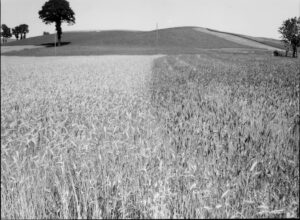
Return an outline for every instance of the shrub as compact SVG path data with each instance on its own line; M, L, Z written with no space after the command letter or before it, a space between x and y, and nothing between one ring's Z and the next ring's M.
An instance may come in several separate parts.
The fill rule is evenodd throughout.
M282 56L282 53L280 51L276 50L274 52L273 50L273 55L276 56Z

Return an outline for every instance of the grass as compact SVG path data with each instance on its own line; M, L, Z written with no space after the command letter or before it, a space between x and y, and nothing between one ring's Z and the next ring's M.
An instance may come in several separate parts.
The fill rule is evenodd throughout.
M274 47L279 49L284 50L286 49L283 42L280 40L270 38L260 37L255 37L239 34L224 32L216 30L210 29L207 30L212 31L214 32L227 34L243 38L249 40L253 41L269 46ZM289 52L289 56L293 56L290 54L292 53L292 49L290 49ZM299 48L298 46L298 54L299 52L300 46Z
M99 31L77 32L65 32L62 36L62 41L67 42L71 42L71 44L78 46L115 46L134 47L132 46L141 47L152 47L156 46L163 47L186 47L211 48L234 47L240 48L244 46L240 46L240 45L212 35L196 31L191 27L180 27L176 28L158 29L158 40L156 43L156 31ZM7 44L11 46L20 45L41 45L54 42L54 34L50 35L34 37L23 40L11 42Z
M174 197L168 201L172 209L179 213L181 218L226 218L237 217L242 218L275 217L299 217L299 95L299 64L290 60L271 59L264 56L243 55L233 56L229 54L212 53L208 55L188 56L171 56L157 61L155 68L154 96L153 103L158 103L157 117L161 119L165 127L165 134L168 138L176 157L172 167L176 173L175 183L178 187Z
M162 54L169 55L192 54L198 54L205 53L210 50L215 51L220 51L230 53L234 53L238 54L241 53L245 53L264 54L269 53L265 50L256 49L240 48L234 48L212 49L193 48L171 47L162 47L158 48L154 47L153 48L147 47L132 47L110 46L102 46L104 47L96 46L64 46L62 47L56 48L56 56L60 57L65 56L70 56L71 53L73 57L74 56L78 56L111 55L157 55ZM9 56L27 56L42 57L55 56L55 48L37 48L35 49L27 49L18 51L14 51L6 52L2 55ZM12 50L9 47L8 50Z
M116 46L75 46L71 45L69 46L64 46L56 48L56 56L82 56L105 55L144 55L167 54L180 54L184 53L191 54L197 54L201 52L201 50L196 48L191 48L169 47L162 47L158 48L154 47L153 48L149 47L138 47ZM8 56L33 56L40 57L55 56L55 48L39 48L37 49L24 50L18 51L7 52L3 55Z
M299 217L299 64L296 59L283 59L260 54L251 54L207 51L199 55L187 55L167 56L156 59L152 67L152 73L146 73L151 59L143 58L90 57L56 58L27 58L5 57L1 68L1 218L218 218Z
M256 42L262 43L266 45L282 48L281 42L272 39L251 37L235 34L231 34L239 37L251 40L248 44L244 45L226 39L206 32L196 30L195 27L179 27L158 30L158 39L156 40L157 35L156 31L126 31L116 30L108 31L64 32L62 38L62 47L56 47L56 56L74 56L97 55L142 55L165 54L173 55L176 54L199 54L203 51L210 50L230 49L239 50L262 50L254 48ZM34 37L8 43L7 46L37 45L45 47L36 49L5 52L4 55L11 56L52 56L55 54L54 43L54 34ZM210 31L226 33L209 29L207 29Z
M272 39L272 38L255 37L239 34L225 32L219 31L218 30L208 29L209 30L215 32L223 33L232 35L236 36L250 40L260 43L270 46L280 49L284 50L285 49L284 45L281 41L281 40Z
M199 50L204 49L235 48L250 48L210 34L200 32L195 30L191 27L180 27L178 28L158 29L158 39L156 42L156 31L107 31L75 32L65 32L62 36L62 40L65 45L57 49L57 55L62 56L87 55L97 55L120 54L135 55L146 54L162 54L199 53ZM50 35L28 38L24 40L16 41L7 44L7 46L30 45L44 45L47 47L37 49L16 51L5 53L5 55L30 56L54 56L54 50L53 45L54 35Z

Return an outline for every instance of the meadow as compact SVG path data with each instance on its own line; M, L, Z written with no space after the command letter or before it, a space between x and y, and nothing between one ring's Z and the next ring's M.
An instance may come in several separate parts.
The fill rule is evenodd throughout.
M207 51L197 55L139 56L39 57L2 57L1 72L1 218L196 218L240 218L299 217L299 93L300 67L299 60L295 59L273 57L269 54L244 53L221 51Z
M135 31L121 30L99 31L89 31L67 32L63 33L62 47L56 47L56 56L111 55L139 55L172 54L188 54L186 53L196 54L203 49L237 48L243 49L248 48L254 49L252 45L241 45L237 42L233 42L206 32L197 30L193 27L178 27L174 28L169 28L151 31ZM54 34L50 35L46 35L28 38L23 40L12 42L5 44L11 48L18 46L34 45L39 46L34 49L18 51L9 51L4 54L7 56L55 56L54 41Z

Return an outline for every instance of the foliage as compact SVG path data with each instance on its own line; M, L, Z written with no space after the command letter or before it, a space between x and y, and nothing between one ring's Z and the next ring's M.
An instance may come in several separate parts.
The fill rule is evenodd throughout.
M12 29L12 33L18 41L19 38L19 35L21 32L20 28L21 27L17 26L16 27Z
M3 39L3 44L6 40L6 38L10 38L12 36L10 28L6 25L4 24L2 24L1 27L1 36Z
M20 39L24 39L26 38L26 34L29 33L29 26L26 24L22 24L20 25L19 25L12 29L12 34L15 35L15 36L17 40L19 39L19 35L20 35Z
M152 57L136 56L67 57L62 58L3 57L1 68L1 218L85 218L255 218L290 217L299 218L299 63L292 59L282 59L255 54L208 52L200 55L165 56L155 60L150 73Z
M273 50L273 55L276 56L282 56L282 53L280 51L276 50L274 52Z
M160 100L157 118L161 118L166 127L165 134L170 141L179 161L175 170L181 178L176 178L178 186L184 187L188 190L188 184L196 183L196 189L190 191L183 191L170 199L169 206L181 214L180 218L227 218L236 217L243 218L292 216L299 216L299 184L299 73L299 63L293 62L279 61L275 58L271 59L259 56L222 54L211 54L207 56L201 54L197 56L180 56L163 59L155 65L156 75L153 89L154 93L153 100ZM193 194L199 192L198 197ZM197 208L201 210L197 215ZM195 204L201 204L198 208ZM187 176L188 167L190 171ZM290 182L286 185L288 178Z
M75 13L73 11L70 7L69 2L65 0L49 0L44 4L42 8L39 12L39 16L43 21L45 24L55 23L58 37L58 44L60 45L61 38L62 32L61 23L66 22L69 24L74 24L75 22L75 16L74 18Z
M29 33L29 29L27 28L30 27L26 24L22 24L20 25L19 26L20 33L21 35L21 39L25 39L26 37L26 33Z
M282 25L279 29L279 33L282 35L282 39L284 43L285 44L289 43L292 47L293 51L293 57L297 57L297 47L299 47L300 45L300 17L293 17L295 18L291 18L284 21Z

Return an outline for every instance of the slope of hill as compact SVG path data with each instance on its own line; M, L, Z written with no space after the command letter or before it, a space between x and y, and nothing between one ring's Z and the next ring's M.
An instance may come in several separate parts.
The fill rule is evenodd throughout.
M166 54L191 53L197 53L202 49L244 48L251 49L256 48L250 45L243 45L215 35L210 33L203 32L195 30L196 27L179 27L175 28L161 29L157 31L121 31L117 30L111 31L68 32L64 32L62 38L63 46L56 49L56 55L91 55L114 54L155 54L159 53ZM4 55L21 55L46 56L53 55L54 38L54 34L29 38L23 40L7 43L7 46L34 45L39 46L43 45L47 47L37 49L9 52Z
M149 31L145 32L143 31L114 31L72 32L67 32L63 33L62 40L64 42L69 42L74 45L87 46L148 46L152 47L158 45L158 46L177 47L192 47L209 48L232 47L240 47L242 46L205 33L199 33L188 27L183 27L181 28L171 28L158 30L158 33L155 31ZM16 45L45 45L54 42L54 34L35 37L13 42L6 44L11 46ZM158 36L158 40L156 37L156 33Z
M274 47L280 49L284 49L284 47L281 41L279 40L274 39L270 38L258 37L254 37L246 35L232 33L220 31L212 29L206 29L209 31L217 33L221 33L230 35L235 36L249 40L269 46Z
M3 43L3 40L1 36L1 42L0 40L1 46L4 45L4 47L7 43L15 41L15 39L6 39L7 42L5 43Z

